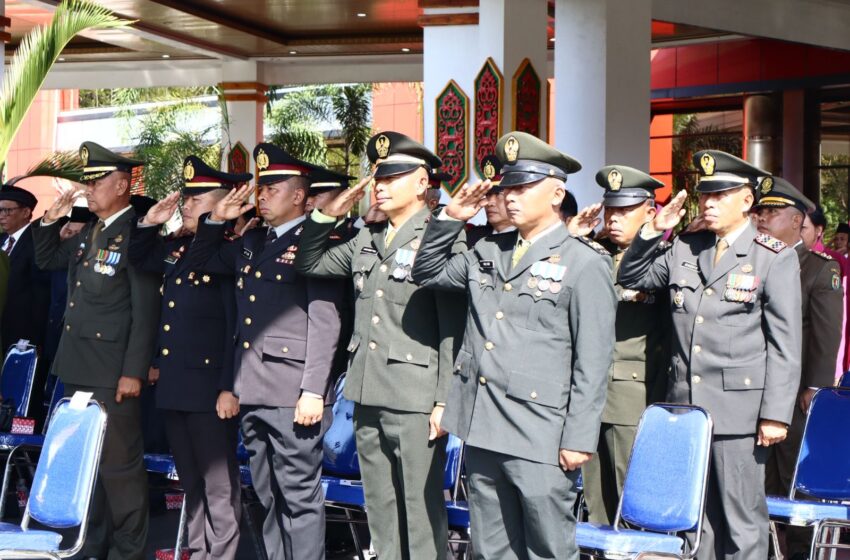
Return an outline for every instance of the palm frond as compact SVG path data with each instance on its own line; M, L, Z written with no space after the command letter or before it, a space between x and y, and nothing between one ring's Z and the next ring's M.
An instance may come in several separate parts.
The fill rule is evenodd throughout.
M67 0L58 4L50 25L34 28L21 42L13 57L10 67L5 73L0 94L0 162L5 162L11 144L28 110L44 82L49 71L71 39L77 34L88 29L118 28L132 24L133 22L117 18L112 12L87 0Z
M65 179L71 181L78 181L83 171L83 164L77 152L71 151L66 152L56 152L51 154L46 158L33 166L23 175L12 178L7 184L14 184L29 177L42 176Z

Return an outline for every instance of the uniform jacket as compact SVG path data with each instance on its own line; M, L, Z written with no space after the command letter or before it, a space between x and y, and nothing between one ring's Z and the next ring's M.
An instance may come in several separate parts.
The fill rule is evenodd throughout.
M801 388L832 386L835 381L835 363L841 341L844 304L840 265L828 255L808 250L802 242L794 247L799 258L802 296L802 371Z
M224 242L225 226L206 223L206 217L201 217L198 231L189 253L188 266L211 273L235 275L236 318L234 362L234 392L240 397L240 404L281 407L294 407L303 390L324 396L326 404L333 402L333 379L331 373L331 364L337 345L340 327L339 304L344 293L340 282L304 278L296 273L293 262L302 240L303 224L294 227L266 246L267 228L254 228L232 242Z
M160 295L158 290L159 280L155 275L141 271L129 263L128 252L135 212L132 207L100 232L92 248L92 238L95 222L88 224L77 236L62 242L59 235L64 219L46 226L37 223L32 226L37 266L47 270L68 267L68 293L63 332L52 369L65 383L96 387L115 388L121 375L146 379L154 350L159 316ZM96 272L99 249L109 253L113 275Z
M158 233L159 227L138 227L135 220L129 251L130 262L142 270L161 275L162 283L160 290L163 294L155 365L161 370L156 393L157 408L195 412L214 412L219 393L224 390L233 391L233 369L235 317L236 312L233 279L232 275L205 273L190 269L186 255L193 238L188 236L165 240Z
M419 288L408 274L430 215L426 207L407 220L397 232L388 247L383 246L388 223L371 224L361 229L357 236L347 243L328 248L328 236L334 227L333 223L323 224L308 218L296 264L299 272L311 276L349 278L353 281L355 296L354 332L348 347L351 356L344 391L345 397L359 404L409 412L431 412L436 402L445 402L449 387L456 341L462 331L464 299ZM465 247L460 241L455 250Z
M23 232L13 248L9 261L8 295L2 318L2 341L7 347L23 338L40 347L44 346L50 300L50 276L48 272L40 270L35 261L35 249L33 239L33 232L39 225L34 222ZM0 238L0 248L4 245L8 235L3 234Z
M602 422L610 424L636 426L643 411L650 404L663 401L666 397L669 350L669 316L666 290L650 291L629 290L617 284L615 290L618 300L616 313L614 357L609 376L606 405L602 417ZM610 242L601 242L615 257L615 276L623 250Z
M747 435L756 433L759 418L790 423L800 377L801 339L801 303L798 260L795 253L778 240L757 232L751 223L713 267L716 235L707 231L680 235L666 252L656 252L662 237L649 240L637 236L624 257L619 270L619 284L632 289L667 290L673 319L672 359L667 399L702 406L713 415L716 435Z
M417 257L413 278L426 287L467 292L469 304L464 340L454 368L454 379L441 426L466 441L469 445L546 464L558 465L559 449L592 452L596 450L614 339L615 297L610 259L600 246L570 236L562 224L536 241L513 269L510 261L518 235L517 231L482 239L470 250L450 258L449 247L464 225L459 221L438 219L430 223ZM560 283L555 290L539 283L543 281Z
M0 278L0 314L2 314L5 306L6 300L10 269L9 258L4 251L0 251ZM8 345L0 335L0 348L4 354Z

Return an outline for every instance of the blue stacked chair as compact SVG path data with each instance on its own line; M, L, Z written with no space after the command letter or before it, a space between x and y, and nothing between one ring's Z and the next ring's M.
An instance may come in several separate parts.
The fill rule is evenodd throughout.
M709 414L703 409L695 406L666 404L648 406L640 419L627 470L623 491L613 526L585 522L577 524L576 540L582 552L594 558L615 559L629 559L659 557L692 559L698 550L702 528L713 424ZM686 533L695 533L693 546L686 537Z
M6 355L0 375L0 393L5 398L13 398L16 407L15 416L26 417L28 411L33 382L38 360L36 347L29 344L16 345L11 346Z
M846 388L850 388L850 371L843 373L838 383L838 387Z
M62 399L54 412L44 442L44 449L35 471L31 495L20 525L0 523L0 558L67 558L79 552L84 542L90 506L100 459L107 418L103 407L93 400ZM79 528L77 538L71 548L59 549L63 537L59 530ZM44 530L29 529L32 520L48 528Z
M777 558L781 558L776 533L776 524L813 527L813 536L810 548L810 559L821 549L850 549L850 545L842 545L837 542L842 529L850 529L850 438L845 437L841 429L850 423L850 389L841 387L819 389L811 402L788 498L768 495L767 502L771 523L771 532ZM797 493L805 495L805 499L798 498Z

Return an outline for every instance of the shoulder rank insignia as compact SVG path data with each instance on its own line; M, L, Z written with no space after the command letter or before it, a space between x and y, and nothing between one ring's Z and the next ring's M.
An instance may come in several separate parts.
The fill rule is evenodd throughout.
M610 256L610 253L604 246L597 242L584 236L579 236L575 238L577 239L598 253L605 256Z
M760 245L761 245L776 253L781 251L788 246L782 241L767 234L760 233L755 236L754 241Z
M832 256L826 253L812 250L811 252L816 255L828 261L834 260Z

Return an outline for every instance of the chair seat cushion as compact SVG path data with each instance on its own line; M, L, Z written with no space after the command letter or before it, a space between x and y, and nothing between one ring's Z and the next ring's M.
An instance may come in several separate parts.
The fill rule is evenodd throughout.
M769 516L773 518L780 518L802 522L813 522L820 519L839 519L846 520L850 519L850 506L801 500L792 500L784 497L774 496L768 496L767 501Z
M365 507L365 500L362 483L362 481L341 479L333 477L322 477L322 484L326 501L346 505L361 507Z
M179 480L177 473L175 464L172 455L168 454L145 454L144 459L145 468L148 472L166 475L171 479L175 480Z
M41 530L30 530L24 531L18 526L4 523L0 528L0 550L50 551L57 551L62 539L62 535L54 532Z
M448 519L448 526L452 529L469 529L470 525L470 519L468 505L466 501L447 501L446 503Z
M44 436L40 434L22 434L0 433L0 448L11 448L19 446L42 447L44 442Z
M666 534L625 529L616 530L610 526L593 523L578 523L576 527L576 542L580 548L595 550L625 553L656 552L663 552L675 554L681 554L684 542L682 538Z

